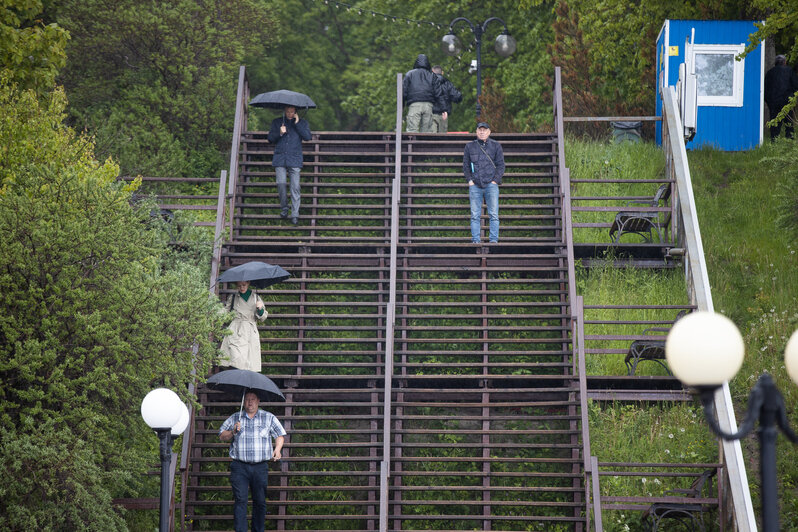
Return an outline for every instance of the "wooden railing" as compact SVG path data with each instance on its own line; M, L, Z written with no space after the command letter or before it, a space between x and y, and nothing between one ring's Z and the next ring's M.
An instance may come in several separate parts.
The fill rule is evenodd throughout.
M212 185L218 183L218 178L179 177L119 176L117 180L129 182L141 178L141 186L138 194L144 197L151 193L157 202L159 208L165 211L210 211L216 208L214 201L216 196L208 194L178 194L173 192L162 194L155 190L159 184L172 185L178 184L199 185ZM191 224L197 226L213 226L215 222L198 220Z
M724 469L722 463L638 463L600 462L593 455L591 459L593 474L593 494L596 506L609 510L622 511L636 511L649 513L648 519L655 521L659 518L654 510L657 505L669 505L672 516L685 523L688 516L693 516L694 521L703 525L703 512L718 508L724 493L724 484L719 481L713 483L710 490L708 486L696 494L684 493L686 486L704 472L710 473L718 480ZM664 493L646 496L634 495L621 496L615 495L603 497L600 493L600 479L603 476L635 478L644 481L650 478L654 479L652 483L663 485L667 482L671 484L680 480L686 480L682 487L665 491ZM719 512L719 530L723 531L727 530L723 514ZM602 530L601 514L598 514L595 530Z

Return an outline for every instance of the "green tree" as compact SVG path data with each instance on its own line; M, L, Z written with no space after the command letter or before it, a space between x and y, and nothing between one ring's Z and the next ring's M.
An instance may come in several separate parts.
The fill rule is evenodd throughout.
M567 114L592 116L653 114L655 98L655 44L658 33L665 19L730 19L751 17L752 12L746 4L737 0L716 0L698 3L681 0L643 0L631 3L623 0L558 0L556 5L557 19L551 56L554 63L562 67L564 108Z
M110 3L97 0L62 0L50 15L73 35L67 50L68 62L60 77L70 99L71 122L76 128L86 129L95 136L98 156L102 159L112 154L124 175L217 176L220 169L225 168L230 147L238 68L245 56L260 57L279 35L266 3L254 0L156 0L145 2L130 0Z
M798 59L798 3L794 0L756 0L751 4L767 17L764 23L756 22L757 31L749 36L749 43L743 53L743 57L767 39L775 40L777 53L782 53L786 55L788 64L794 64ZM775 124L785 119L791 119L789 115L796 106L796 99L795 94L790 101L775 117L771 117L770 125Z
M313 129L389 131L395 127L397 73L404 73L411 69L418 54L425 53L433 64L441 64L446 76L463 92L464 102L455 105L450 120L450 130L475 130L476 78L468 69L475 54L473 33L458 24L456 30L466 48L460 57L450 57L441 52L441 41L453 19L462 15L477 23L496 15L505 21L511 34L518 40L518 51L508 59L499 58L493 51L493 40L503 29L501 24L491 22L483 39L483 94L488 96L488 86L493 97L483 101L483 117L495 117L519 130L533 130L550 120L551 110L549 81L551 66L545 52L550 36L551 9L537 6L520 9L514 0L493 1L489 7L466 1L428 0L424 2L403 3L384 0L368 0L340 3L317 0L277 0L272 4L282 27L289 29L269 57L253 59L250 70L250 81L254 93L284 88L310 93L320 108L307 114ZM258 125L265 126L275 113L260 110L253 113ZM486 103L502 104L492 109Z
M167 246L168 238L149 214L150 208L131 206L130 189L117 183L118 167L110 161L95 161L90 140L61 125L67 103L62 91L56 91L46 105L40 105L34 91L23 91L5 82L0 83L0 142L5 156L0 158L0 233L4 234L0 266L0 438L0 530L124 530L127 526L110 504L113 497L139 495L145 472L157 455L154 434L144 425L139 413L140 401L152 387L166 385L184 396L193 371L203 376L217 352L217 338L224 333L220 305L209 300L205 268L174 259ZM191 344L199 346L196 360L192 354Z
M39 0L6 0L0 8L0 71L5 71L5 75L21 87L33 89L42 95L52 90L57 72L66 62L65 48L69 34L55 23L45 24L38 16L42 13L43 3Z

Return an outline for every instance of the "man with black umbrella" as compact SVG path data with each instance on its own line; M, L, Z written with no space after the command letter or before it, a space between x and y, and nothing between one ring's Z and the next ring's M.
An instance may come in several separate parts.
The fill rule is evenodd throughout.
M291 210L291 223L296 226L298 222L300 203L300 170L303 165L302 142L311 140L311 132L308 122L304 119L300 119L294 106L285 106L284 111L284 116L273 120L267 137L269 142L276 145L273 156L272 165L275 169L278 192L281 210L280 214L281 218L287 218L289 213L287 202L287 177L290 176Z
M247 532L247 511L248 491L251 491L253 504L251 530L255 532L262 532L265 528L266 504L266 490L268 482L268 460L280 461L286 432L280 422L272 413L259 409L259 397L254 391L248 391L244 398L244 416L238 411L224 421L219 430L219 438L224 442L230 442L229 453L232 460L230 467L230 478L234 499L234 527L236 532Z

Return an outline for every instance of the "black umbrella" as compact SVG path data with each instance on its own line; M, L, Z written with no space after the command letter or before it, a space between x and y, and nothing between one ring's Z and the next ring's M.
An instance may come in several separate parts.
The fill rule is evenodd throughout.
M208 388L237 395L239 392L242 396L239 418L241 417L243 409L244 397L247 392L254 392L262 401L276 401L280 400L285 401L283 394L272 380L263 374L248 370L238 369L232 369L219 372L208 379L206 383Z
M207 381L207 386L212 389L235 394L251 391L255 392L261 400L268 401L285 400L283 394L272 380L264 374L242 369L230 369L218 373L210 377Z
M257 261L252 261L247 263L228 269L218 278L218 282L225 282L250 281L252 286L262 289L285 280L290 277L290 274L280 266Z
M249 103L250 106L277 109L281 109L287 106L292 106L298 108L308 108L306 109L316 108L316 105L310 97L302 93L286 90L279 90L259 94L252 99Z

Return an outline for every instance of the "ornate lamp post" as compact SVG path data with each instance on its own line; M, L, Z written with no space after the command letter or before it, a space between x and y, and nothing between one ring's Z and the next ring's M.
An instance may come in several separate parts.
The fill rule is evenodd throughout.
M173 391L163 388L151 390L144 398L141 405L141 413L144 420L157 434L160 441L161 477L160 498L160 532L166 532L170 531L169 520L169 515L171 488L169 481L168 469L171 461L171 448L175 438L184 432L188 424L189 414L186 406Z
M735 375L742 365L744 349L742 336L732 321L722 315L709 312L696 312L684 317L673 326L666 340L666 358L673 373L683 384L695 387L698 391L709 426L720 437L726 440L742 439L752 431L755 423L759 421L757 432L760 444L762 523L764 532L777 532L779 528L776 459L776 436L779 428L793 443L798 443L798 437L788 425L784 400L770 375L766 373L760 376L751 392L745 417L736 433L725 433L717 423L713 401L716 390ZM789 340L785 350L785 365L792 380L798 384L798 330Z
M493 21L499 21L504 27L504 31L496 38L495 45L496 52L502 57L508 57L514 53L516 49L516 40L509 34L506 23L501 19L497 17L490 17L481 24L474 25L469 19L462 17L456 17L450 24L449 29L449 33L442 38L442 50L447 54L451 56L459 55L462 51L462 47L458 38L454 35L453 31L454 25L460 22L465 22L470 28L475 37L476 49L476 72L477 78L476 101L476 116L478 120L481 113L480 94L481 96L481 50L482 36L485 32L487 25Z

